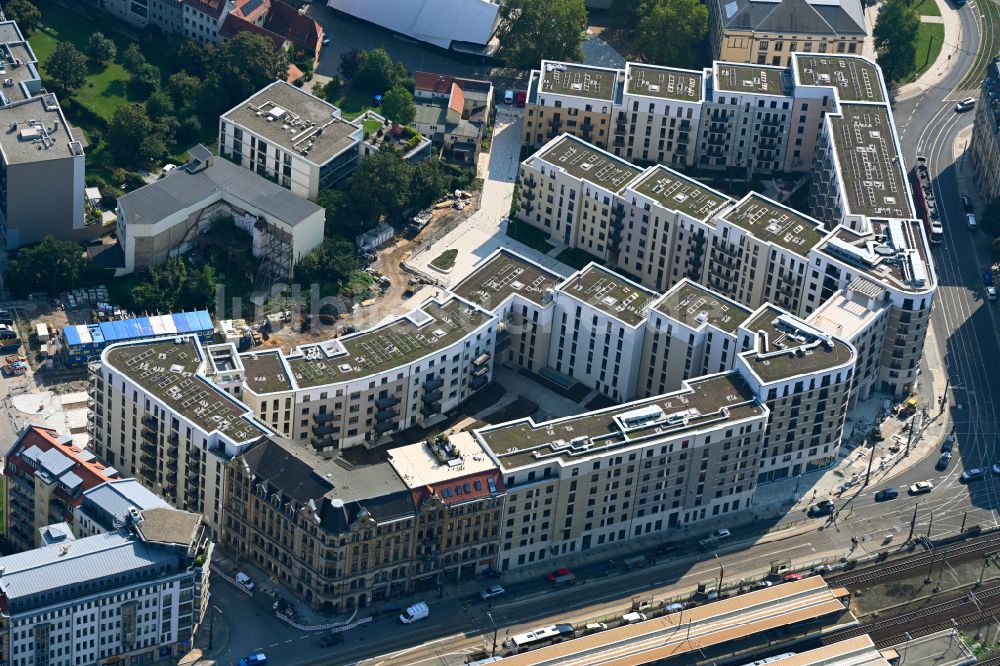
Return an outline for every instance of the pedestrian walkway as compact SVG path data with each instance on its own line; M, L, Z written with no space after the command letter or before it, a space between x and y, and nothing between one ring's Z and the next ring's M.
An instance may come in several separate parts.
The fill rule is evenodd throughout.
M953 69L958 61L958 53L963 43L963 32L960 14L944 0L935 0L941 16L920 16L923 23L935 23L944 25L944 43L934 63L914 81L900 87L896 92L895 101L899 102L922 94L928 89L938 85ZM866 16L873 17L877 15L876 5L866 9ZM870 19L869 31L874 29L874 18ZM874 48L872 52L868 57L874 58ZM871 41L870 33L866 44Z

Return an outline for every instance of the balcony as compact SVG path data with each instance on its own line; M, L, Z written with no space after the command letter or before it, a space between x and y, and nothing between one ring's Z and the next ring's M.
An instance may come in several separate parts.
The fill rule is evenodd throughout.
M479 356L473 360L473 366L481 366L486 365L490 358L490 353L484 353Z
M422 385L424 389L428 391L432 391L444 385L444 380L439 376L434 376L434 377L427 379Z
M483 365L474 370L472 374L477 377L484 376L488 374L490 369L488 365Z
M477 390L485 386L488 382L488 378L484 375L479 375L473 377L470 381L470 386L473 390Z
M313 445L316 448L326 448L334 446L334 442L332 438L328 437L325 437L320 439L314 440Z
M377 422L375 426L375 431L381 434L396 428L396 422L392 421L384 421L380 422Z
M439 404L424 404L420 410L421 414L428 417L434 414L440 413L441 408Z
M386 409L377 411L376 418L379 421L381 421L392 418L398 415L398 410L391 407Z
M141 431L141 437L144 441L152 443L155 447L157 440L157 432L149 429L144 426Z
M390 395L376 400L375 403L378 408L381 409L394 406L399 404L399 398L393 395Z
M443 395L442 391L436 390L424 394L421 399L425 404L430 404L439 402L442 399Z
M559 128L563 125L561 118L555 117L550 120L549 124L550 128L554 129L554 130Z
M314 423L320 424L332 421L335 415L332 413L313 413L313 419Z
M314 436L319 437L326 435L332 434L337 428L331 425L314 425L311 430Z

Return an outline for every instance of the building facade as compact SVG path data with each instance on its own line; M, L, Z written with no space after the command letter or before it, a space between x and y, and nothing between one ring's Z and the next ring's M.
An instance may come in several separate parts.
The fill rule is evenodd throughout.
M994 59L986 69L986 75L981 86L981 96L976 108L972 139L970 145L975 182L980 194L987 202L991 202L1000 195L1000 59Z
M119 530L77 540L70 535L62 542L0 558L0 656L4 663L31 666L74 666L127 660L144 664L161 659L176 659L190 651L194 635L209 604L209 564L213 548L202 529L199 516L171 509L154 509L136 513Z

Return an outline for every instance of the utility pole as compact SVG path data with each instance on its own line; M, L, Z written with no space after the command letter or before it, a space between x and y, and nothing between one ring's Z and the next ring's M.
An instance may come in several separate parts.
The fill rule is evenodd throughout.
M904 457L908 457L910 454L910 449L913 437L915 426L915 414L914 417L911 417L910 425L908 434L906 447Z
M719 558L717 553L715 553L715 557L719 566L719 578L718 593L721 598L722 593L723 579L724 571L723 566Z
M907 541L912 541L913 535L915 528L916 519L917 513L917 503L915 503L913 516L911 520L909 535Z
M931 531L933 523L933 511L931 511L930 515L928 528L926 537L929 541L930 539Z
M868 487L871 473L877 442L873 441L872 444L872 449L867 469L865 481L863 487ZM863 440L863 447L867 442L867 440Z
M492 646L491 657L496 656L497 636L498 630L490 611L485 613L490 620L493 627L493 633Z
M967 512L966 510L963 514L962 524L960 530L960 532L964 532L966 523L967 516Z

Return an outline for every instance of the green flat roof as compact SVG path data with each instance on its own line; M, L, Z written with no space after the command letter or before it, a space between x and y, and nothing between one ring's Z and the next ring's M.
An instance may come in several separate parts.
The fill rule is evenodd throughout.
M747 231L763 241L772 243L805 257L810 249L816 246L826 234L820 222L794 210L780 205L755 192L752 192L722 217L728 222Z
M568 174L596 185L612 192L618 192L642 171L628 162L570 135L563 135L547 148L542 148L540 158L557 167L564 169Z
M302 346L286 360L299 387L308 388L341 382L367 376L407 364L434 353L458 341L491 320L491 315L457 298L450 298L441 305L432 300L405 316L378 327L316 345ZM346 353L339 351L337 342L342 345Z
M640 438L658 434L665 439L762 415L766 411L737 372L688 381L689 387L675 392L598 411L536 424L526 419L475 431L498 458L502 467L507 470L556 459L567 462L635 445ZM615 417L656 405L662 410L664 419L627 430Z
M644 320L646 307L657 297L656 293L634 284L622 277L596 264L590 264L573 276L560 290L600 311L618 319L631 326L636 326Z
M860 57L827 54L817 55L808 55L798 54L795 59L796 67L799 80L803 85L830 86L837 88L840 101L858 101L884 103L881 80L878 68L872 63Z
M292 384L285 367L281 361L282 352L276 349L272 351L243 353L241 357L245 372L245 383L248 388L258 395L268 393L292 390Z
M759 349L743 354L750 368L766 383L834 368L849 362L854 357L854 350L844 342L772 306L765 306L753 319L745 324L744 328L753 332L764 331L767 339L767 347L763 349L761 340L756 341Z
M591 67L578 64L549 61L543 61L540 75L539 93L550 93L606 101L611 101L614 97L619 71L614 69Z
M910 218L914 216L909 203L904 174L896 160L898 154L894 143L892 120L886 107L882 105L856 104L841 104L841 116L829 116L849 213L871 217Z
M779 67L774 67L716 62L716 73L714 85L717 90L729 92L777 95L784 95L782 76L786 70Z
M634 183L630 188L652 199L668 210L675 210L686 214L695 219L704 221L728 203L729 199L723 194L718 192L661 165L657 165L639 180Z
M250 420L250 409L232 398L203 376L196 374L203 360L198 348L190 338L186 338L179 344L172 339L126 343L107 348L106 359L110 364L174 411L182 415L206 432L218 431L238 443L253 440L268 433Z
M626 70L627 79L626 86L626 92L634 95L642 95L662 99L668 99L682 101L702 101L703 73L693 71L633 63L628 63Z
M533 262L507 250L501 250L476 268L451 289L454 293L488 310L492 310L516 293L539 305L544 305L546 293L549 289L554 289L564 278Z
M734 333L738 326L750 316L750 310L694 282L683 280L667 292L663 296L654 306L655 310L694 329L698 329L707 323L728 333Z

